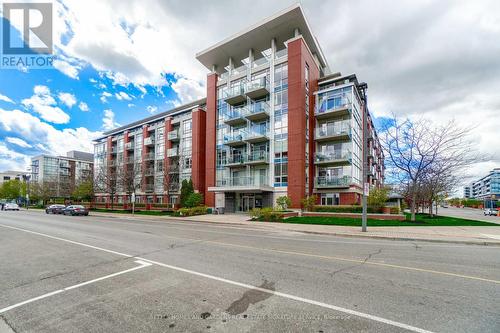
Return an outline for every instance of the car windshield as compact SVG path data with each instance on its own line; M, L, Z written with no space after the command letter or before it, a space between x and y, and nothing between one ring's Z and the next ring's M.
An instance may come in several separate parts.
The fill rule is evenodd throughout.
M80 205L76 205L72 207L82 209L85 207Z

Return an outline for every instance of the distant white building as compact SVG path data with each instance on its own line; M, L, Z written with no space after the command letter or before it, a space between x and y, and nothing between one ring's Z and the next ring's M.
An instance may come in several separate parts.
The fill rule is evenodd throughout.
M0 185L7 181L16 179L19 180L23 180L23 175L24 177L27 173L28 172L20 171L3 171L5 172L0 172Z

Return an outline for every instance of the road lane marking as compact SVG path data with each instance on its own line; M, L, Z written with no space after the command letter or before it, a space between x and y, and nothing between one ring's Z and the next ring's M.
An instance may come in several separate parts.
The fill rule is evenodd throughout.
M256 247L238 244L207 240L203 239L180 237L165 235L162 236L173 239L194 241L198 241L209 244L213 244L225 246L242 248L287 254L318 258L320 259L342 261L346 262L361 263L365 265L369 265L383 267L427 273L461 278L485 282L491 283L500 284L500 280L489 279L475 276L465 275L454 273L434 270L407 266L370 261L366 261L363 259L353 259L341 257L329 256L308 253L276 249L272 249L261 247ZM20 228L0 224L0 226L30 233L83 246L127 257L135 257L126 254L94 246L49 235Z
M98 278L78 284L61 289L41 295L7 307L0 310L0 314L1 314L16 308L42 299L74 289L93 283L114 277L124 274L147 267L151 266L152 263L141 260L134 261L140 265L126 270L111 274Z
M394 321L373 315L313 300L281 292L263 288L203 273L159 262L106 249L79 242L72 241L66 239L24 229L0 224L0 226L42 236L66 242L99 250L106 252L137 259L137 262L142 262L141 266L138 266L130 270L135 270L145 267L143 263L148 263L156 265L178 271L222 282L233 285L252 290L256 290L273 295L333 310L353 315L358 317L367 319L419 333L434 333L431 331L425 330L417 327ZM11 309L25 304L31 302L63 292L65 290L59 290L18 304L4 309L0 310L0 314Z
M484 234L480 234L489 238L496 239L500 240L500 235Z
M363 318L401 328L414 332L425 333L433 333L430 331L413 326L376 316L338 306L301 297L290 294L272 290L251 285L223 278L187 269L151 260L145 258L137 257L138 259L167 268L178 271L210 279L248 289L256 290L265 293L301 302L329 309L341 312Z

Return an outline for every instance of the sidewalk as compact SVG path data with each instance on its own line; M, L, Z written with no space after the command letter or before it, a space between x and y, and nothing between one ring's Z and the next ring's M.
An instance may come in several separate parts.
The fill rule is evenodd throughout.
M117 217L138 220L165 221L188 221L228 225L239 225L272 232L281 231L287 231L326 235L331 235L347 237L361 237L397 240L437 242L500 246L500 227L494 227L484 226L476 227L472 226L428 227L370 227L368 224L368 232L362 232L360 227L324 225L316 225L285 223L259 222L248 221L249 217L246 215L236 214L214 215L206 215L187 217L172 217L168 216L162 217L156 216L134 215L136 216L108 213L92 213L93 216Z

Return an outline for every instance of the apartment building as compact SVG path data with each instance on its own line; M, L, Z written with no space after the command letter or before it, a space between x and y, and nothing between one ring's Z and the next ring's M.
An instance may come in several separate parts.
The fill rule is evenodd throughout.
M476 181L472 182L471 189L471 198L487 201L492 201L496 202L500 197L500 168L496 168L491 171L485 176Z
M468 185L463 187L463 196L465 199L469 199L472 198L472 185Z
M192 177L196 190L204 194L206 206L223 207L229 212L244 212L256 207L273 206L277 197L287 195L292 199L292 208L299 208L301 199L312 194L318 195L318 205L360 204L363 185L363 162L367 165L367 182L373 187L382 185L384 178L384 157L367 105L366 84L358 82L356 75L331 74L328 64L316 39L312 33L300 5L295 5L197 54L196 58L208 69L206 98L111 131L96 141L95 166L109 175L126 173L125 161L133 158L139 184L138 202L177 202L180 180ZM127 199L123 188L117 192L117 200ZM109 200L109 193L103 192L100 200ZM130 150L121 147L129 143ZM365 131L367 146L363 145ZM178 176L166 176L171 173Z
M24 180L27 173L28 172L18 171L2 171L4 172L0 172L0 185L3 183L7 181L14 180Z
M83 181L91 180L93 176L93 154L77 151L70 151L64 156L40 155L36 156L31 159L31 178L29 182L47 186L51 192L51 196L56 197L69 197L75 188Z

